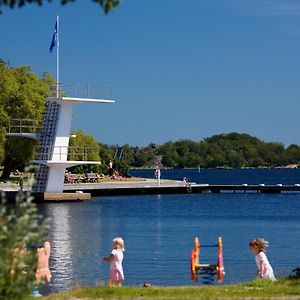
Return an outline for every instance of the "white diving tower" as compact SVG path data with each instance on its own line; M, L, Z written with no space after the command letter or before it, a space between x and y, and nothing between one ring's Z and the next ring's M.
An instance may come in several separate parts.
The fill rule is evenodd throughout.
M57 97L47 97L46 106L41 134L31 133L22 133L24 132L13 133L9 131L8 136L20 136L39 140L39 144L37 154L37 158L32 161L32 163L40 165L35 174L35 182L32 188L33 193L34 192L62 193L64 188L64 177L65 169L71 167L78 165L97 164L101 164L101 162L88 160L89 154L85 150L79 153L75 150L72 154L69 144L73 105L88 103L105 104L115 103L114 100L99 99L86 97L65 97L58 93ZM75 158L81 158L78 160Z

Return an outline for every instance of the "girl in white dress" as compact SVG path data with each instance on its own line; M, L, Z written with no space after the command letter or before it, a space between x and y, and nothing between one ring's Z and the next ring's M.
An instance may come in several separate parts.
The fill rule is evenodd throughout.
M274 281L276 280L274 274L272 266L271 266L265 253L268 246L268 242L262 238L257 238L253 240L249 243L249 245L250 249L255 256L255 258L258 270L258 276L261 278L268 279Z

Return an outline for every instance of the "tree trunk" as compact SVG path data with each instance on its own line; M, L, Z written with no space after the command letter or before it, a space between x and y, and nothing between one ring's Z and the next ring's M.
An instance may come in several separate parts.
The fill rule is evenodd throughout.
M9 162L4 161L4 168L0 179L5 180L6 180L10 178L10 173L12 170L12 168L11 164L7 163Z

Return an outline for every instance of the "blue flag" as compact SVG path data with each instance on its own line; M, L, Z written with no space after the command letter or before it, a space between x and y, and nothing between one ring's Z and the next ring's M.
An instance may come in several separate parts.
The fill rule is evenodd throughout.
M52 38L50 48L50 52L52 52L53 48L56 46L57 42L57 22L56 20L55 29L55 30L52 36Z

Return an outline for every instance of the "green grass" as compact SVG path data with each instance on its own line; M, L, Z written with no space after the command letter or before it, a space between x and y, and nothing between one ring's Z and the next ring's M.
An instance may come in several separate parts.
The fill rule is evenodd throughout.
M91 288L77 288L69 292L51 295L47 297L43 297L44 300L65 299L150 299L232 299L267 299L271 297L273 298L290 299L300 299L300 279L281 279L276 282L272 282L264 280L256 280L252 282L242 284L234 285L208 286L188 287L149 287L151 288L135 287L109 288L102 286Z

